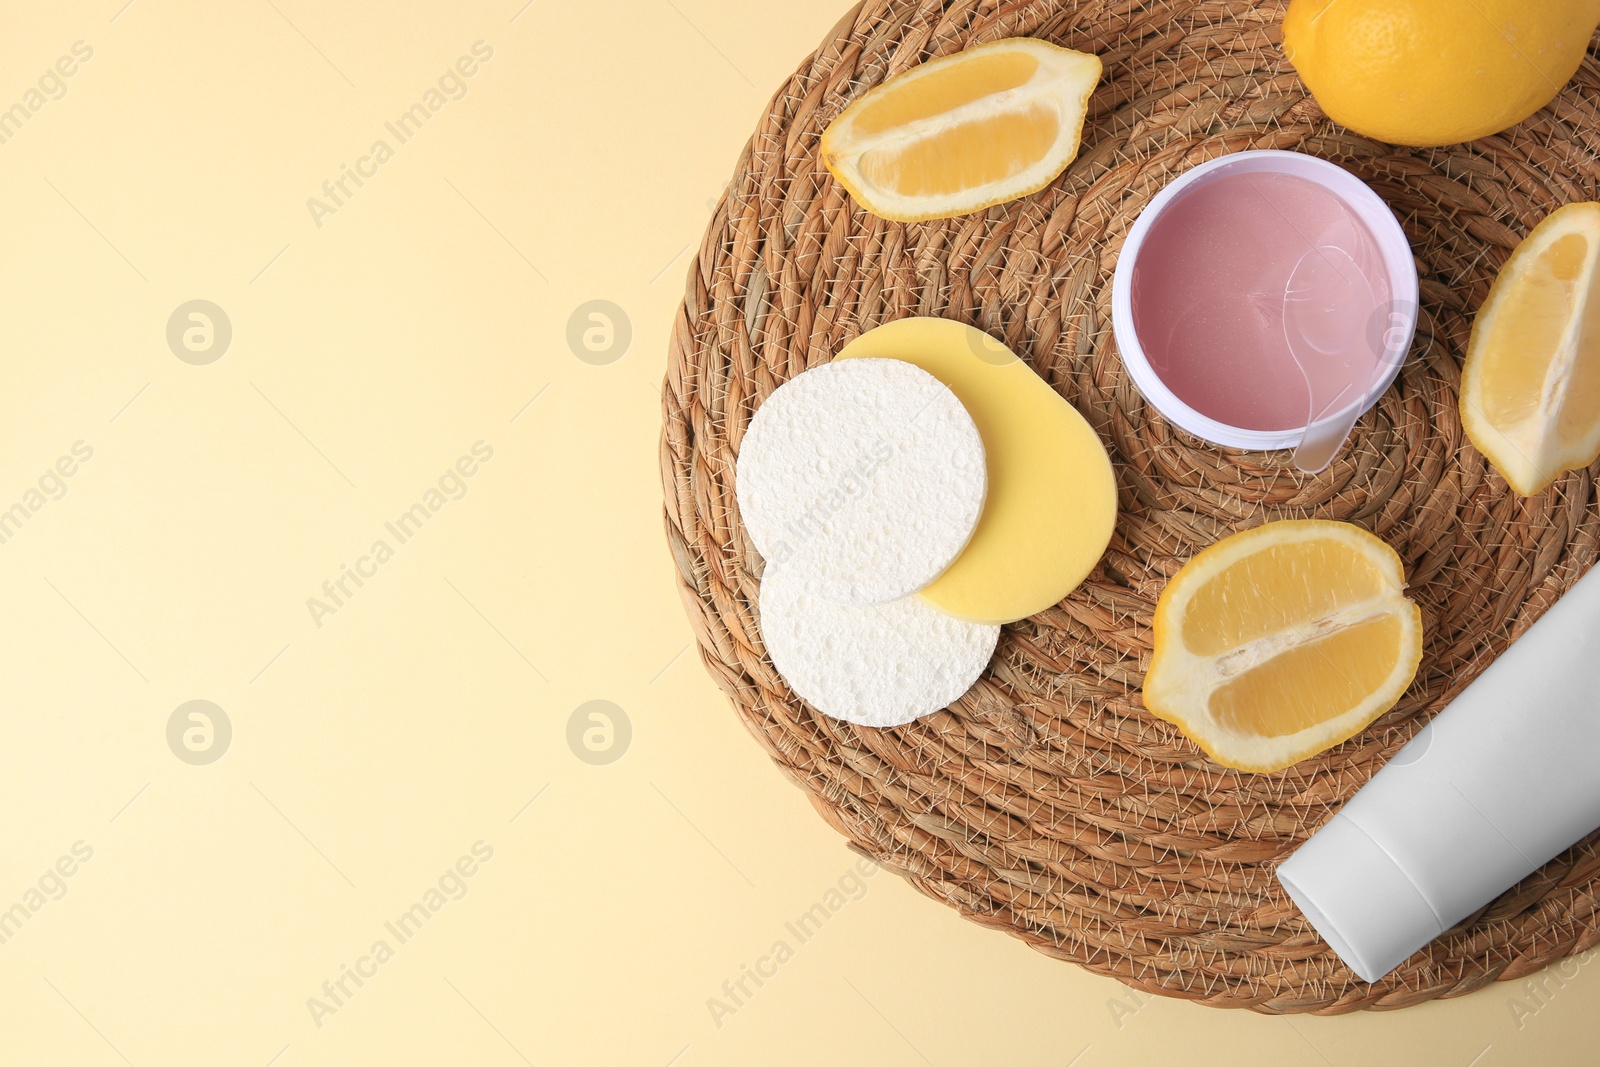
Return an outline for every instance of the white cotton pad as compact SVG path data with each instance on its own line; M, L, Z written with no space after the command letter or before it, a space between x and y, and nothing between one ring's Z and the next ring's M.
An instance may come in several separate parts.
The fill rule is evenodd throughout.
M801 373L772 393L756 412L742 442L736 468L736 496L742 518L759 553L823 600L856 605L888 603L919 591L946 570L970 540L983 508L987 483L984 448L975 423L952 391L927 372L901 360L868 358L826 364Z
M781 566L769 565L762 580L759 602L761 635L773 664L795 692L817 710L844 721L871 727L899 726L946 707L965 694L986 669L996 648L1000 626L966 622L944 614L913 596L886 604L861 606L832 603L812 593L797 574Z

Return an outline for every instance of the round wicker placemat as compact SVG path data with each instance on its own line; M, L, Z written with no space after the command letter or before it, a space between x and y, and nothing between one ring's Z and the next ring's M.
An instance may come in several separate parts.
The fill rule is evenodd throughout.
M1148 992L1276 1013L1400 1007L1521 976L1600 941L1600 837L1587 839L1374 985L1359 981L1314 933L1276 883L1272 870L1597 558L1593 471L1572 473L1531 501L1515 497L1464 439L1456 411L1459 368L1474 310L1518 238L1557 205L1596 198L1600 168L1600 67L1593 52L1554 105L1507 133L1461 147L1412 151L1372 142L1327 122L1283 57L1277 32L1283 5L1242 0L869 0L848 14L776 96L746 150L702 245L672 337L662 449L667 531L703 659L751 732L851 844L975 921ZM766 659L754 616L762 563L744 534L734 502L734 459L753 410L775 387L873 326L912 314L968 321L1005 340L1088 418L1112 449L1123 511L1111 549L1088 582L1054 609L1006 628L989 674L952 708L900 729L858 729L815 713L794 696ZM1182 435L1145 406L1120 367L1110 329L1110 278L1124 235L1141 208L1173 175L1216 155L1249 148L1299 149L1340 163L1370 183L1395 209L1415 249L1422 277L1422 325L1411 361L1332 467L1316 478L1297 474L1285 453L1228 453ZM1232 531L1282 517L1349 519L1397 547L1427 622L1428 648L1416 684L1393 711L1340 747L1276 775L1244 775L1217 766L1139 703L1153 605L1164 583L1193 552ZM1077 162L1044 193L967 218L906 226L859 211L815 156L820 131L849 101L887 76L973 43L1027 34L1099 54L1106 62Z

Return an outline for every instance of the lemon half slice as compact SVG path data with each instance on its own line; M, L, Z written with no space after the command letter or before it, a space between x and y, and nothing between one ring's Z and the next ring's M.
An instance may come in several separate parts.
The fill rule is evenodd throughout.
M894 221L918 221L966 214L1037 192L1056 178L1077 155L1089 97L1103 70L1099 58L1030 38L1011 38L978 46L924 64L891 79L857 99L831 123L821 138L821 154L827 167L866 211Z
M1240 770L1266 772L1282 769L1351 737L1396 703L1414 678L1422 652L1421 610L1405 596L1403 566L1395 551L1376 536L1352 524L1320 520L1284 520L1231 536L1200 552L1177 573L1160 596L1154 618L1154 656L1144 684L1144 703L1152 713L1176 725L1217 762Z
M1549 486L1563 471L1586 467L1600 456L1600 275L1600 203L1576 203L1556 210L1535 228L1504 265L1476 317L1463 369L1461 416L1469 438L1517 492L1529 496Z

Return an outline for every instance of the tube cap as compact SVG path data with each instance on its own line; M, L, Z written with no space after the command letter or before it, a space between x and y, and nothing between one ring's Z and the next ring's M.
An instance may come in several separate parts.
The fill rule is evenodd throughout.
M1377 842L1342 812L1334 816L1276 870L1278 880L1309 921L1343 961L1365 981L1374 983L1445 930L1445 926L1414 883Z

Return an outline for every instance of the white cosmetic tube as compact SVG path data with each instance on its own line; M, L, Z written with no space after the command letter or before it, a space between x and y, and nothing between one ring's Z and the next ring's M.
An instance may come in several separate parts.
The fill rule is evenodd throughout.
M1376 982L1430 941L1488 903L1600 825L1600 637L1600 568L1595 568L1554 605L1279 868L1276 877L1306 917L1346 964L1367 982Z

